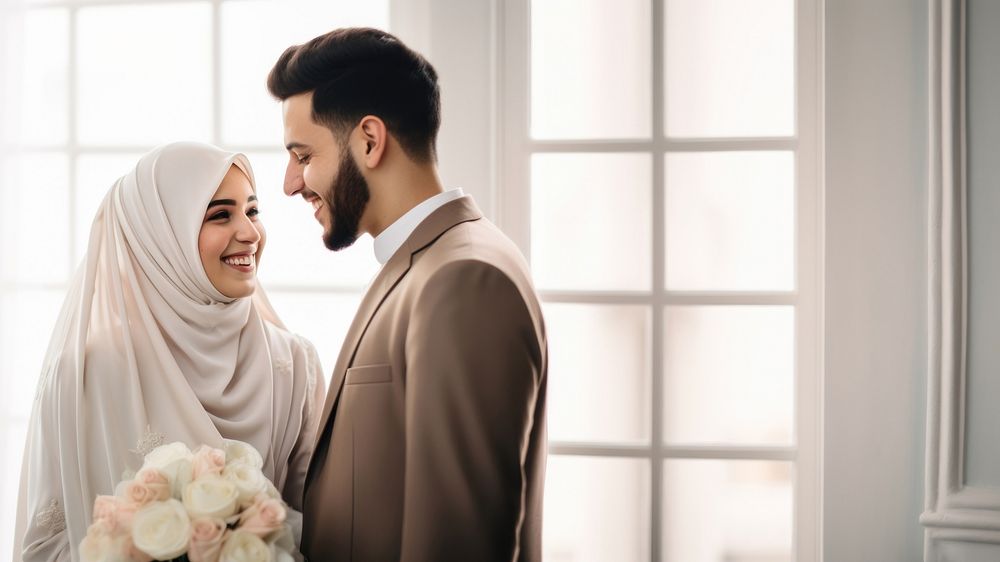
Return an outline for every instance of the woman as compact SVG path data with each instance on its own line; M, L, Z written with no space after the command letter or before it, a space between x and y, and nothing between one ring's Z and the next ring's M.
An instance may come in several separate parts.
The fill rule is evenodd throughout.
M161 444L180 441L193 448L205 444L221 448L224 439L237 439L254 445L264 458L264 474L274 482L292 508L300 509L305 475L325 394L317 352L309 342L285 330L256 283L256 269L265 243L250 165L246 157L203 144L175 143L153 150L111 188L94 219L86 260L74 278L46 354L30 423L22 472L14 550L25 562L78 560L77 549L89 526L95 496L112 493L125 474L140 467L145 453Z

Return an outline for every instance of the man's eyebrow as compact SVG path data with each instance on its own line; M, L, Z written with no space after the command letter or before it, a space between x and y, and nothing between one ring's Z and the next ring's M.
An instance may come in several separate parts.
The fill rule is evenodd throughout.
M290 151L294 149L309 148L308 145L303 144L303 143L296 142L292 142L288 144L287 144L285 148Z

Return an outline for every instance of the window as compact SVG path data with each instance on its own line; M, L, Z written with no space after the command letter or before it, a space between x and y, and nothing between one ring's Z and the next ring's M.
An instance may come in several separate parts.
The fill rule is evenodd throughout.
M330 254L320 242L320 226L301 218L308 212L301 200L286 198L281 191L286 157L282 142L280 106L266 93L265 75L283 49L340 26L359 25L389 28L389 0L354 2L347 0L212 0L136 2L89 0L25 0L22 5L2 7L5 30L4 110L18 106L21 111L5 116L0 188L0 374L7 390L0 398L0 444L4 453L0 474L0 552L10 552L24 435L41 362L71 275L85 252L90 224L100 200L115 179L132 168L139 156L158 144L176 140L205 141L248 154L254 168L268 242L261 263L260 278L283 321L317 344L328 377L365 286L378 270L369 236L344 253Z
M550 451L543 541L546 561L654 560L663 562L818 560L819 232L817 3L813 0L516 0L502 5L502 173L498 222L528 255L544 305L550 337L549 408Z

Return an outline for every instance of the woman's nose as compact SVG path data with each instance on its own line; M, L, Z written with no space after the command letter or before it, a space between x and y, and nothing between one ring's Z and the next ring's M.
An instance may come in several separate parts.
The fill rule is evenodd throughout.
M259 230L256 224L248 218L244 218L240 223L236 233L236 237L238 241L246 243L255 243L259 241L261 237Z

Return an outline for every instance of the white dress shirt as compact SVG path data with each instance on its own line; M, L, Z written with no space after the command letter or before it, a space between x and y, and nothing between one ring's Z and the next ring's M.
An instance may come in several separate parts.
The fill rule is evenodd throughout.
M374 250L376 258L380 264L384 265L423 221L436 210L445 204L463 196L463 189L458 188L443 192L427 199L410 210L388 227L374 239Z

